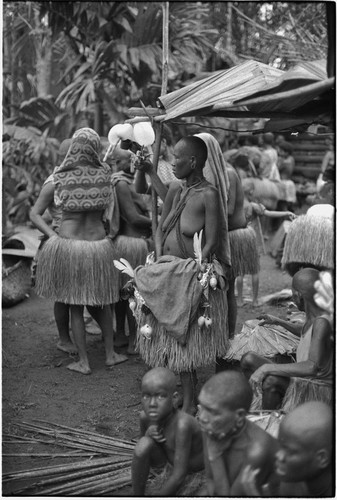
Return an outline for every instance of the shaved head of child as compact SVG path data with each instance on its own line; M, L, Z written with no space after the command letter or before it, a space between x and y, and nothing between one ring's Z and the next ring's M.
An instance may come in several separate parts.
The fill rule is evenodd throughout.
M286 482L294 482L312 480L319 475L325 469L329 467L331 463L332 445L332 428L333 420L331 408L324 403L311 401L297 407L282 420L280 425L279 436L280 449L277 454L276 469L277 474Z

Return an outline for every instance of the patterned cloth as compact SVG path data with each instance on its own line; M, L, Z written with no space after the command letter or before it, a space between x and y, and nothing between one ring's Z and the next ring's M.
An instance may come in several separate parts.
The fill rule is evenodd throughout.
M104 210L108 205L111 195L111 171L109 166L99 160L100 144L100 139L97 133L93 130L89 128L83 128L76 131L73 136L68 152L62 164L54 169L54 174L55 194L54 199L55 205L60 207L65 211L89 211Z
M160 156L158 164L157 173L159 177L164 184L169 184L169 183L177 181L177 179L173 173L172 169L172 165L163 158L161 157Z

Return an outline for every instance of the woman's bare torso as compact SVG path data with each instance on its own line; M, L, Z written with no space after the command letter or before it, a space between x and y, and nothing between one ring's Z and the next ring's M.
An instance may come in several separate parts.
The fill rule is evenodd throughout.
M189 257L194 257L193 241L193 237L196 232L199 233L205 226L205 207L203 190L192 190L187 199L186 204L180 216L180 232L181 238L184 244ZM177 223L168 234L163 246L163 255L172 255L183 258L186 258L182 251L178 241L177 232ZM176 210L173 206L166 220L170 219L172 214ZM203 189L208 189L207 187Z
M60 237L79 240L95 241L105 239L106 234L102 219L103 213L102 211L72 212L68 212L64 211L62 214L62 218L59 231Z

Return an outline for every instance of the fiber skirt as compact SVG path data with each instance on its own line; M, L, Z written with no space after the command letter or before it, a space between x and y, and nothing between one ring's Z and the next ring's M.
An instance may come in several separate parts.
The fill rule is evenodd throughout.
M177 491L175 496L180 497L193 497L198 496L199 491L206 485L206 481L205 470L200 471L188 474L187 475L181 487ZM159 490L164 487L168 480L172 474L173 468L169 463L159 473L155 474L153 478L148 481L148 487L147 496L153 496L152 493Z
M223 357L226 352L228 344L227 303L227 298L226 291L217 290L209 292L210 316L212 319L212 324L207 328L206 326L198 327L198 316L191 324L187 334L187 341L185 345L180 344L171 336L167 334L166 330L162 327L151 313L147 315L142 313L139 322L139 326L148 323L153 329L152 335L150 339L145 338L138 328L137 337L137 348L141 356L145 363L152 367L165 367L177 373L184 372L188 372L198 368L214 364L217 357ZM185 300L182 296L181 300Z
M232 279L238 276L257 274L259 271L259 256L256 235L254 230L250 225L249 227L229 231L229 237L231 256L231 275Z
M298 406L309 401L321 401L331 406L333 403L333 395L332 384L324 381L325 380L296 377L291 377L290 381L284 396L280 410L287 413L291 411ZM262 410L262 392L260 391L258 395L255 396L251 405L250 411Z
M57 236L52 236L45 243L39 252L36 274L36 293L40 296L71 305L83 305L102 306L118 301L119 295L119 279L118 272L113 263L116 256L115 246L110 238L96 241L92 241L68 239Z
M285 242L282 260L282 267L286 269L291 275L295 274L301 267L314 267L320 269L334 269L334 234L333 221L328 218L305 214L300 216L291 223L286 237Z
M318 379L316 380L297 377L292 377L282 402L282 411L289 412L301 404L308 401L320 401L332 406L333 396L332 383L324 383L324 381Z
M116 246L116 254L118 259L123 258L127 260L130 264L133 269L134 269L140 265L144 265L148 254L148 246L146 240L142 238L138 238L127 236L120 235L122 236L117 236L114 242ZM130 278L129 276L117 270L119 277L119 288L123 287Z

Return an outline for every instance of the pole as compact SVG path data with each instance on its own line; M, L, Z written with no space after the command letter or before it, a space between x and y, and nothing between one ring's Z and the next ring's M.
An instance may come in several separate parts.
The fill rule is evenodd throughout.
M161 96L167 94L168 72L169 36L169 2L163 2L162 5L163 20L162 25L162 77ZM153 167L157 172L159 157L163 123L154 123L156 139L154 146ZM158 209L157 202L157 195L154 189L152 189L151 198L152 196L152 233L154 240L157 230Z

